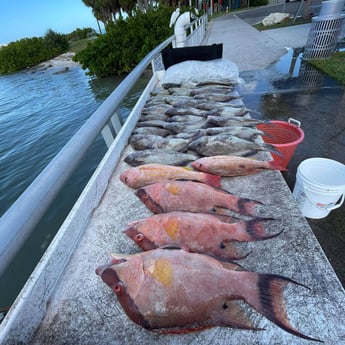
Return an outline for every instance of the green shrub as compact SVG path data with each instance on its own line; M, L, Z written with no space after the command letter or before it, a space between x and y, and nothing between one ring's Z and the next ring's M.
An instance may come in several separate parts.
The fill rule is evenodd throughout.
M134 16L124 19L120 19L113 23L108 24L105 34L100 36L96 39L89 43L86 49L76 54L74 60L79 62L84 69L88 69L88 74L100 77L104 77L112 75L119 75L130 72L150 51L167 38L173 34L173 30L169 26L170 17L173 9L161 6L157 9L153 9L149 10L145 13L137 12Z
M51 30L48 30L47 34L43 37L25 38L9 44L0 49L0 74L11 73L30 67L37 65L42 62L54 57L68 50L68 42L65 37L65 35L58 34Z

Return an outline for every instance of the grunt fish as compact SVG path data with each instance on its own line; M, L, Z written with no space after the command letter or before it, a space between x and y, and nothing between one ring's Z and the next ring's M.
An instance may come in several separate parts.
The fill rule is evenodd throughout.
M233 116L208 116L207 121L207 125L210 127L215 125L220 127L229 126L245 126L254 127L261 123L267 123L267 121L265 121L249 118L248 117L244 118Z
M156 182L160 182L168 180L180 180L178 179L197 181L207 184L214 187L221 187L220 181L221 177L217 175L195 171L188 168L159 164L147 164L137 167L133 167L123 172L120 176L120 180L128 186L128 187L136 189Z
M201 120L200 116L194 115L175 115L170 117L165 121L170 122L198 122Z
M176 134L178 133L199 129L205 126L208 120L200 118L200 120L198 121L177 122L170 122L165 124L164 127L165 128Z
M204 93L193 95L194 99L205 101L218 102L227 102L236 99L238 99L238 96L230 95L232 94L213 93L204 94Z
M237 176L254 174L262 171L267 169L272 170L278 170L285 171L286 169L278 164L274 160L268 161L262 161L254 159L242 157L219 155L220 156L205 157L199 159L192 163L193 167L201 171L217 174L224 176Z
M218 208L228 209L241 214L251 216L255 216L255 207L263 204L257 201L237 196L230 193L222 189L217 189L202 183L189 181L170 181L155 183L144 187L136 191L135 194L146 206L150 211L156 214L174 211L203 212L217 212Z
M230 135L233 135L242 139L254 139L259 135L264 135L264 132L257 129L257 128L241 126L230 126L226 127L213 127L205 129L204 130L206 135L215 135L223 133L226 133Z
M204 136L197 139L191 142L188 146L188 148L203 156L229 155L244 156L252 155L260 151L270 151L281 155L281 153L274 148L274 146L265 143L257 142L250 140L242 139L238 137L224 133L212 136Z
M133 134L148 135L148 134L162 136L160 137L165 137L171 134L172 133L168 130L163 128L157 127L136 127L133 132Z
M172 106L167 104L161 103L160 104L150 105L146 105L142 108L141 113L142 114L146 115L152 113L163 113L169 109L173 107Z
M165 111L165 115L171 116L178 115L192 115L202 117L206 117L210 115L217 115L217 113L216 112L211 110L209 111L203 111L199 109L191 107L183 108L175 107L171 107L171 108Z
M169 117L169 116L163 113L157 113L151 112L153 113L143 114L142 114L138 121L140 122L145 121L149 121L158 120L165 121L170 118Z
M157 135L148 135L150 134L144 135L136 134L131 136L130 141L131 146L136 150L155 149L165 149L178 151L183 152L188 149L189 140L182 139L178 138L168 137L161 137Z
M217 85L219 86L206 86L202 87L202 86L192 89L191 88L190 95L193 96L201 94L214 94L212 93L221 94L229 94L230 92L238 95L238 93L233 91L233 87L225 86Z
M278 326L288 332L302 338L310 340L317 340L301 333L291 325L287 315L284 296L284 287L288 284L304 285L283 276L233 270L234 266L203 254L191 253L177 249L156 249L135 254L112 254L112 262L97 268L95 273L113 290L126 314L134 322L144 328L162 333L185 333L217 326L239 328L253 330L263 330L253 324L248 313L236 300L245 302Z
M194 153L186 153L178 152L173 150L155 149L149 149L145 150L134 152L128 155L123 160L128 164L132 166L137 166L145 164L156 163L178 166L185 166L198 158L198 156Z
M281 233L273 234L266 234L263 227L263 219L255 219L248 221L242 221L233 222L233 217L223 216L217 216L209 214L174 211L174 212L159 214L143 219L131 222L123 232L133 240L144 250L149 250L169 245L176 245L188 251L214 255L221 258L235 260L245 258L228 242L239 241L257 241L266 240L277 236Z

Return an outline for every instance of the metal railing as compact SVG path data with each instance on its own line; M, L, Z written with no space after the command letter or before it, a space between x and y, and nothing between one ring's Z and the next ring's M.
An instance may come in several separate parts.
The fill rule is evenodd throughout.
M208 18L207 15L203 15L203 16L193 21L189 26L190 34L187 38L185 42L186 47L187 46L195 46L200 45L205 35L206 31L206 26Z
M161 51L175 40L175 34L159 45L146 56L119 85L91 116L48 165L14 203L0 219L0 276L3 274L35 227L39 222L66 182L78 166L84 156L97 137L101 132L108 147L109 147L122 126L118 116L117 111L121 103L144 72L151 62L154 71L162 68L157 66L157 62L161 61ZM199 25L197 27L205 33L205 26ZM202 24L206 25L205 19ZM193 34L198 30L194 29Z

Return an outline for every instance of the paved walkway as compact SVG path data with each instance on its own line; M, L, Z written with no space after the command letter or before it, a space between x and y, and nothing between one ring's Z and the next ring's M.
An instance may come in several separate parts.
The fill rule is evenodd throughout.
M309 34L310 24L292 26L284 28L261 31L256 30L255 28L239 18L235 15L229 14L212 21L209 26L207 35L202 44L209 45L216 43L223 43L223 57L229 59L238 65L240 71L257 70L264 69L276 61L287 52L286 48L297 48L304 47Z

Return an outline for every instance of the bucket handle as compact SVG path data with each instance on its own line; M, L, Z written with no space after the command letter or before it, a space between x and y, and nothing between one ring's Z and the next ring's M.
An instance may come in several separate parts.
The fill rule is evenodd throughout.
M319 208L326 209L329 211L331 211L338 208L343 204L345 197L345 193L342 194L340 201L332 206L323 205L319 205L316 203L315 203L309 198L307 193L308 189L306 186L303 186L305 196L311 204L312 205L315 207Z
M289 118L288 121L288 123L293 124L298 127L300 128L301 126L301 122L295 119L291 118Z

